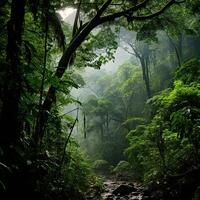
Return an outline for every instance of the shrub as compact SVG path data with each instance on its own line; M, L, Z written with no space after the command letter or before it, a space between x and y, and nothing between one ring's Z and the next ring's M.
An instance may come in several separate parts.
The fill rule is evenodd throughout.
M93 169L97 172L109 173L107 172L109 172L110 164L109 165L108 161L104 160L96 160L93 165Z

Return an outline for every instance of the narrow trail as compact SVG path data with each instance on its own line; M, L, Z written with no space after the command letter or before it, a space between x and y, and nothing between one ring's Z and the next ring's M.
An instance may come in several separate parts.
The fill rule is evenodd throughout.
M103 185L103 191L99 191L95 188L92 188L90 192L88 194L86 199L89 200L142 200L142 189L143 189L141 185L135 182L126 181L112 180L109 179L105 181Z

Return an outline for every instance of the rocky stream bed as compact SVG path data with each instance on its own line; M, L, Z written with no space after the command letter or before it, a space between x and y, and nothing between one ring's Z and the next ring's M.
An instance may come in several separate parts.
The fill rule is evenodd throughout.
M141 200L142 198L142 191L143 189L141 185L135 182L122 181L116 180L106 180L104 183L102 191L94 187L91 188L87 195L87 200Z

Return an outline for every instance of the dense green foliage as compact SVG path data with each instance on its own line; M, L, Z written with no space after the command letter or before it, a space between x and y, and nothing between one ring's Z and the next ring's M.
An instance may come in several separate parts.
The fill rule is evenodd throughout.
M153 185L156 189L161 190L157 198L166 199L174 198L181 199L185 193L175 185L168 185L171 177L177 176L175 183L179 182L180 173L184 177L194 169L198 171L200 163L200 130L200 110L199 106L200 94L200 64L199 1L151 0L138 1L122 0L81 1L65 0L0 0L0 9L0 133L0 199L7 199L14 198L27 199L26 192L29 196L28 199L70 199L75 200L84 199L84 194L91 185L101 185L100 181L93 172L119 175L139 180L148 186ZM88 75L89 80L85 80L82 76L86 67L99 68L113 59L119 46L133 56L117 68L116 72L110 74ZM73 96L71 90L87 86L94 95L86 95L82 103L77 96ZM66 8L73 10L73 20L68 23L58 14ZM192 184L188 183L192 188L187 198L190 199L199 184L192 175ZM171 190L173 194L166 196L165 191Z
M198 185L200 149L199 138L200 131L199 128L200 111L199 104L200 100L199 91L200 66L199 59L199 49L193 42L199 43L199 28L193 24L188 28L188 20L194 20L195 24L198 17L189 19L190 11L185 8L183 8L187 13L181 17L186 21L179 26L180 30L175 31L170 29L176 24L180 23L179 18L167 27L162 27L162 31L158 31L151 35L145 36L145 40L141 41L135 41L135 34L125 32L122 44L127 52L134 56L128 61L119 67L116 73L112 74L103 74L94 81L90 76L87 83L96 93L87 97L84 104L84 110L87 120L87 126L86 130L87 134L86 140L81 140L81 144L93 160L100 159L107 160L111 166L111 173L121 174L125 177L127 176L126 172L133 178L141 181L147 186L152 187L152 199L191 199ZM146 78L149 78L148 83L152 98L148 99L149 97ZM148 71L144 71L144 67L148 67ZM148 63L143 66L143 60ZM150 27L144 27L147 31ZM142 33L137 32L136 36ZM159 25L156 29L160 30ZM138 61L134 60L138 57Z
M143 169L144 179L146 182L151 181L162 173L163 175L181 172L186 170L185 168L190 167L194 165L198 165L199 149L199 109L198 105L199 99L199 83L195 81L195 76L192 82L185 83L180 80L175 80L173 88L169 90L164 91L159 95L153 97L148 103L151 107L153 115L149 124L140 126L136 129L128 134L128 139L130 143L130 147L126 149L126 153L131 160L133 158L132 162L140 163ZM184 69L190 67L191 62L186 63L188 64L183 65L183 69L179 69L177 74ZM183 75L181 78L185 79L185 76L191 76L191 74ZM185 165L189 161L189 166ZM198 66L198 62L194 63ZM134 158L137 158L135 162ZM134 150L137 149L137 152ZM160 163L160 166L157 164Z
M157 198L175 198L173 199L191 198L191 191L185 196L180 193L184 193L179 187L177 181L185 175L194 169L199 170L200 146L199 140L200 128L200 110L199 106L200 98L200 89L199 80L200 74L199 59L190 59L182 64L182 66L174 70L175 66L167 69L163 72L156 69L162 65L155 66L151 70L152 78L151 76L152 90L156 94L146 102L146 95L145 84L142 79L142 74L141 69L131 62L128 62L119 67L117 72L112 75L105 75L97 79L96 83L92 82L97 93L88 97L88 99L84 105L84 112L87 116L86 139L81 140L81 144L93 160L100 159L107 160L111 165L110 169L116 176L125 177L132 177L143 182L146 185L152 185L158 182L157 188L163 188L163 184L167 182L170 177L177 177L177 180L169 185L165 185L165 191L171 191L171 194L167 195L163 193L156 194ZM193 193L199 183L194 181L192 188ZM188 184L186 179L179 183L184 185L184 181ZM196 179L196 174L191 176L192 179ZM158 83L163 83L164 80L165 85L158 85ZM117 166L113 169L112 164ZM127 159L126 162L121 160ZM163 90L164 87L168 89Z
M160 94L150 99L148 103L152 111L152 118L148 124L139 126L128 134L129 146L125 151L125 152L130 162L135 168L135 173L140 174L140 178L147 184L158 182L159 185L160 180L164 180L165 178L179 174L183 174L181 177L189 171L199 167L199 135L200 131L199 126L199 119L200 115L199 104L200 97L199 88L199 69L199 60L193 60L184 64L181 68L177 70L173 87L164 91ZM176 195L172 195L171 198L178 199L183 198L183 197L179 192L183 192L180 188ZM173 192L173 187L176 187L177 182L173 182L170 186L166 186L166 190ZM195 75L191 76L194 72L188 74L188 70L195 65ZM189 191L187 195L184 197L189 199L192 197ZM198 183L194 181L194 185L190 187L195 188ZM182 180L184 184L188 180ZM196 179L195 175L190 177ZM170 194L169 194L168 198L170 198Z
M97 79L97 96L92 96L87 102L83 104L84 111L86 115L87 120L87 124L86 133L87 133L86 140L82 141L83 145L87 147L89 155L94 159L103 159L109 161L112 165L117 163L120 160L124 160L123 151L127 144L125 137L127 130L129 130L141 122L140 116L140 112L144 106L145 100L145 91L137 90L137 88L144 87L141 77L141 73L138 67L131 63L126 63L119 67L117 74L109 75L104 76ZM131 106L134 101L136 106Z

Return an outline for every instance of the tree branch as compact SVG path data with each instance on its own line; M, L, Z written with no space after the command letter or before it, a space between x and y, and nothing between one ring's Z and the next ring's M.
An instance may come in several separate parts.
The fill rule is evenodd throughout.
M130 51L128 48L124 47L122 47L124 51L128 52L127 53L136 57L136 56L135 52Z
M87 23L86 23L80 31L75 36L70 43L68 47L63 54L58 64L58 66L54 76L61 79L65 71L69 66L70 64L70 60L72 55L82 43L92 30L99 25L109 21L112 21L116 19L124 16L127 17L127 14L131 14L136 11L140 10L141 8L145 8L146 4L150 1L149 0L145 0L142 2L128 9L105 16L101 17L102 15L112 2L112 0L107 0L92 19ZM48 117L48 114L51 109L53 101L55 100L56 92L56 88L52 85L51 85L47 93L47 95L44 101L42 108L44 110L43 114L40 119L41 127L44 126L47 121ZM170 2L159 11L158 12L148 16L144 16L138 19L143 20L151 18L158 15L163 12L174 3L175 3L175 0L171 0Z
M153 18L154 17L159 16L161 14L173 4L176 3L176 0L172 0L168 2L163 8L156 12L152 14L144 16L130 16L132 17L127 16L128 21L132 21L134 20L141 21Z
M123 16L127 17L128 12L129 13L132 13L142 8L144 8L149 1L150 0L144 0L144 1L128 9L124 10L123 11L112 14L102 17L101 18L98 25L102 24L109 21L114 21L114 20Z
M138 57L140 59L141 59L141 55L140 54L136 49L133 44L129 42L128 44L132 49L134 52L137 58Z

